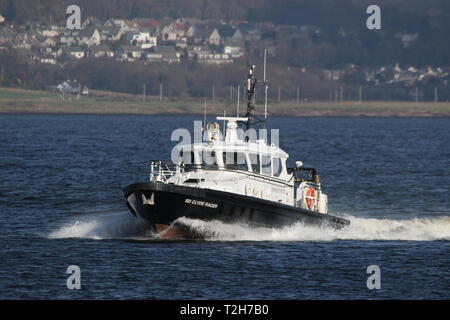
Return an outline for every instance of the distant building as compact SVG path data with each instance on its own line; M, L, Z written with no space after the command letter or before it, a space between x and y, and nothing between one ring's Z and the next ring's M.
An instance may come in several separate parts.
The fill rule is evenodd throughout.
M187 55L188 59L194 59L199 55L213 54L212 53L212 51L208 46L204 45L193 45L195 46L188 47L187 50Z
M132 29L129 24L127 20L121 19L110 19L105 22L104 27L119 27L121 33L124 34L124 33L132 31Z
M123 61L128 61L132 62L141 59L143 52L142 48L141 48L137 46L124 45L120 47L118 51L118 58Z
M224 49L223 51L224 53L229 55L234 58L238 58L244 56L244 47L245 49L243 42L235 41L229 40L231 41L228 41L224 42Z
M51 84L50 83L49 89L53 91L56 91L62 94L77 94L81 91L81 86L77 81L73 80L67 80L65 81L55 82Z
M103 25L102 21L95 17L89 17L83 22L82 27L82 29L89 27L99 28L103 26Z
M220 24L215 26L220 36L222 41L229 40L230 40L235 32L235 29L231 26L227 24Z
M81 59L85 57L85 52L82 48L78 47L63 47L58 51L58 55L64 58L73 59L73 58L77 59Z
M123 34L121 27L114 25L112 26L103 27L100 29L101 41L119 41Z
M134 20L138 25L141 28L147 29L151 29L153 31L158 32L159 30L160 25L159 21L151 18L138 18Z
M53 54L49 53L41 53L43 54L38 54L35 59L40 63L45 64L56 64L57 62L56 58Z
M180 40L188 37L186 35L187 30L188 32L189 26L178 21L176 21L162 28L161 33L162 39L165 41L173 41Z
M92 27L88 27L81 30L78 35L78 45L88 45L86 46L100 45L101 41L101 36L98 28Z
M5 20L4 16L0 15L0 24L4 23L5 21Z
M199 53L196 55L196 59L199 63L203 64L212 65L222 65L232 63L233 61L230 56L230 55L226 54L216 53L207 53L209 54L203 53Z
M40 44L44 47L56 47L57 45L57 40L55 38L51 37L50 37L46 39Z
M62 34L60 38L60 43L64 46L71 46L77 44L78 40L77 41L77 36L79 32L78 30L74 31L66 29Z
M242 41L244 40L244 36L242 31L240 29L236 29L234 33L231 38L232 38L233 41L238 42Z
M61 34L61 30L59 27L55 26L45 26L41 28L41 35L47 38L53 38L57 37Z
M87 86L84 86L81 92L81 95L88 96L89 94L89 90Z
M217 29L214 29L210 35L208 39L208 43L211 45L218 46L221 44L221 37Z
M180 55L175 49L173 46L158 46L160 47L155 47L151 52L146 53L146 58L148 62L163 62L171 64L180 62Z
M97 46L91 46L89 49L89 57L94 58L99 58L103 57L112 58L114 57L114 51L109 47L105 45L101 45Z
M132 45L139 46L143 49L149 49L153 47L157 46L157 37L153 36L152 36L150 32L132 32L134 33L129 33L127 34L127 38L128 42Z
M213 29L206 25L197 25L195 28L193 36L195 44L203 44L207 43L211 45L218 46L221 44L221 37L217 29Z

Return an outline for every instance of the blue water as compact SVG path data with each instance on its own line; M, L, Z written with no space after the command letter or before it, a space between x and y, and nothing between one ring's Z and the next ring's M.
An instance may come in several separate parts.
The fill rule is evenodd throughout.
M329 196L330 213L346 217L353 222L349 228L339 231L296 225L282 230L250 229L243 225L224 225L218 222L183 221L191 227L215 235L203 241L159 241L150 234L144 224L130 215L122 198L121 188L128 184L148 178L148 159L168 159L174 142L169 141L174 128L192 128L195 117L183 116L11 115L0 115L0 299L154 298L159 299L360 299L370 298L393 299L450 299L450 208L449 203L450 165L450 119L380 118L270 118L270 127L280 128L281 145L295 159L318 169ZM68 265L78 265L81 270L81 290L69 290L66 286ZM381 269L381 290L368 290L366 268L377 264Z

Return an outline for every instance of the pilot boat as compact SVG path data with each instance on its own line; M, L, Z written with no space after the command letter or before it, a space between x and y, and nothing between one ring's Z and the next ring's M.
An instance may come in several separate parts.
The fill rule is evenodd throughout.
M225 134L222 133L218 122L203 123L201 139L193 143L180 144L175 147L171 161L150 161L150 180L129 185L123 189L127 206L133 215L148 221L153 232L160 238L189 238L200 236L185 224L179 222L181 217L206 221L220 221L224 223L244 223L249 227L259 227L280 228L300 223L336 228L341 228L351 224L348 220L328 214L328 198L323 189L319 176L314 168L305 168L299 160L292 169L287 166L288 154L275 143L269 143L265 131L263 140L255 134L255 126L267 123L267 84L264 65L264 82L266 95L265 116L263 120L255 116L254 94L257 81L254 75L255 66L250 66L246 83L247 109L245 116L227 117L216 117L225 124Z

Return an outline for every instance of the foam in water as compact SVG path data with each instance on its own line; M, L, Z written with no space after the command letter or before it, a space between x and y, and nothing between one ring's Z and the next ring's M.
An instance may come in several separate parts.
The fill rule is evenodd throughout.
M219 221L212 221L208 222L184 218L180 218L178 222L205 236L207 240L228 241L321 241L344 240L398 240L419 241L450 240L450 217L420 218L405 220L377 219L369 218L359 218L351 216L345 217L351 221L351 225L345 228L338 230L316 226L310 226L300 223L298 223L292 226L279 229L271 228L250 228L244 224L226 224Z
M204 221L186 218L180 218L176 222L185 226L210 241L322 241L345 240L395 240L418 241L450 240L450 217L417 218L401 220L366 218L360 218L352 216L346 216L351 222L350 226L338 230L316 226L310 226L299 223L292 226L279 229L271 228L254 228L242 223L227 224L219 221ZM144 221L134 218L128 213L122 213L95 215L76 219L52 232L47 236L52 239L67 238L115 239L124 239L147 240L155 239L148 226Z
M77 218L70 222L65 224L52 232L47 237L53 239L70 238L106 239L141 239L141 238L145 239L152 236L148 225L145 221L132 217L128 212L117 212L117 213L89 215Z

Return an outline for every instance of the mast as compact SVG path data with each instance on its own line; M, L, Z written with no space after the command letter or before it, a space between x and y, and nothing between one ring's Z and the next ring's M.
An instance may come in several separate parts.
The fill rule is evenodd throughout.
M266 74L267 56L267 50L264 50L264 79L263 77L265 96L264 105L265 109L264 114L264 123L266 126L267 116L267 110L268 92L268 83L266 78Z
M253 111L255 110L254 99L255 92L255 88L257 81L257 80L254 75L255 66L251 65L249 68L248 73L246 89L247 95L247 111L246 116L248 119L246 126L247 126L247 130L251 127L253 118Z
M254 74L255 70L255 66L253 65L249 66L248 71L247 82L246 86L247 100L247 110L246 117L248 120L246 123L247 130L253 125L261 123L266 123L267 119L267 102L268 82L266 78L266 68L267 56L267 52L265 49L264 54L264 82L263 80L265 94L264 111L264 119L260 119L253 114L255 107L255 88L257 83L257 79L256 79Z

